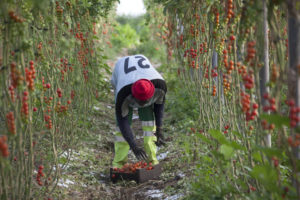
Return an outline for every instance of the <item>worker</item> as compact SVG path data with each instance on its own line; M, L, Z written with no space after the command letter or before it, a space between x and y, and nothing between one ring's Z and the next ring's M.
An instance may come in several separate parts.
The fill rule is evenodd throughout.
M127 162L129 149L131 149L138 160L145 160L155 165L159 163L156 156L157 150L157 146L165 145L165 141L162 132L162 125L164 110L165 97L167 90L166 84L163 78L151 64L147 58L143 55L133 55L120 58L115 65L111 79L111 83L114 89L115 99L115 112L117 124L117 131L114 133L115 137L114 147L115 153L112 165L115 168L120 168ZM137 108L139 117L141 121L143 133L144 148L137 146L130 126L132 122L133 108Z

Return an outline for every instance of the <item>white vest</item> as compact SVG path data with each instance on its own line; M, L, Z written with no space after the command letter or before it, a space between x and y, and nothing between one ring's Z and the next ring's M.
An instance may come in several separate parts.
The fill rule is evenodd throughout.
M135 55L131 56L128 56L120 58L115 65L112 75L111 80L111 84L113 85L115 92L115 98L116 98L119 91L125 86L131 84L140 79L146 79L150 80L159 79L165 80L163 78L155 69L144 55Z

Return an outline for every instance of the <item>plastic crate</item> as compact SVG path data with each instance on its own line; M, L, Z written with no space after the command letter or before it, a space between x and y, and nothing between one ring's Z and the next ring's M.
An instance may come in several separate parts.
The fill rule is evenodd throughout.
M120 180L132 180L136 181L137 184L145 182L149 180L153 180L158 179L162 171L161 165L159 164L153 166L153 169L149 170L145 169L147 168L142 168L138 169L133 173L119 172L115 171L114 172L112 168L110 168L110 177L112 182L115 183ZM114 177L111 176L114 174Z

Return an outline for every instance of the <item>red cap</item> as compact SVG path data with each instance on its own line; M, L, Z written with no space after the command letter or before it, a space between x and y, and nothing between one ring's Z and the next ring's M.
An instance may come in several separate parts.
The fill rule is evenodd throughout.
M153 84L150 80L145 79L141 79L137 81L132 85L131 90L133 97L134 97L139 100L144 101L148 100L149 99L153 96L155 89L154 85Z

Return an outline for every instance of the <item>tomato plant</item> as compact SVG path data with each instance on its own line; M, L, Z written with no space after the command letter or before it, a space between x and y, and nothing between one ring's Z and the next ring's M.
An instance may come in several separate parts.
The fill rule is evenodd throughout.
M69 0L45 1L32 1L28 0L8 1L0 1L0 87L1 91L0 114L1 123L0 144L0 193L1 199L41 199L49 195L54 189L60 174L59 158L73 146L85 129L84 125L88 119L87 114L94 100L103 97L107 94L108 83L105 78L110 69L105 63L105 56L103 52L107 38L102 32L105 26L109 12L114 4L114 0L103 1L99 0L77 1Z
M206 184L196 180L195 197L203 197L199 189L208 185L213 193L223 198L242 198L248 197L273 198L299 198L298 171L299 167L298 156L294 153L299 151L297 135L299 122L298 118L299 98L295 93L298 87L296 83L300 76L295 69L299 64L295 59L297 50L288 47L287 41L294 40L299 40L299 36L292 34L294 30L299 30L299 26L294 26L295 22L299 23L299 7L295 8L295 2L287 1L225 0L227 1L186 1L148 0L148 7L152 16L149 21L153 23L158 37L162 37L171 54L169 69L170 73L176 73L188 97L197 100L193 107L200 108L194 123L195 128L204 130L204 134L198 134L199 138L208 145L207 155L212 158L212 167L198 168L198 173L205 173L212 168L217 172L210 178L206 178ZM284 102L293 100L298 102L291 106L287 106ZM292 15L287 19L287 9ZM192 154L189 147L187 154ZM291 62L295 63L289 68ZM290 180L288 176L295 177Z

